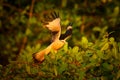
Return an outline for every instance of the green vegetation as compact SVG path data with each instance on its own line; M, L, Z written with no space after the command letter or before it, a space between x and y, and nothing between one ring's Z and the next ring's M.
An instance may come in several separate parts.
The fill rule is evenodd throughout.
M1 0L0 3L0 41L1 39L0 46L0 80L120 80L120 31L120 4L120 0L25 0ZM53 52L55 51L51 51L50 55L46 56L44 62L40 64L34 62L32 58L32 54L41 50L47 47L50 43L51 36L48 30L42 25L41 21L44 18L44 14L47 14L52 11L56 11L60 13L61 22L62 28L62 33L64 33L66 29L69 22L73 22L73 33L71 37L64 46L56 53Z

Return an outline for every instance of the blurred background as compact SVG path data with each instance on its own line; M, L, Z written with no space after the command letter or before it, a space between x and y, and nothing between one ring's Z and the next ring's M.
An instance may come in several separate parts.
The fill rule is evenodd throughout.
M51 36L49 31L45 28L41 22L44 18L44 14L47 14L53 11L59 12L61 20L62 33L64 33L66 29L68 24L73 21L73 32L72 36L68 41L69 46L72 47L80 44L79 42L82 36L86 36L87 37L89 41L95 42L96 40L100 40L107 31L108 33L113 32L108 36L114 36L116 41L120 41L120 32L119 34L120 28L120 1L118 0L0 0L0 64L4 65L8 65L9 61L16 60L19 56L20 54L25 53L27 54L27 49L36 47L38 49L42 49L49 45L51 40ZM35 52L35 51L36 50L32 51Z

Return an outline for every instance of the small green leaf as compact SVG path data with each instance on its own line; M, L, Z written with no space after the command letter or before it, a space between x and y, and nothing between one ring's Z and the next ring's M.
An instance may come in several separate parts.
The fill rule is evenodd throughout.
M112 42L116 41L114 39L114 37L111 37L109 38L110 42L114 43Z
M73 47L72 52L76 54L77 53L78 53L79 48L80 47L77 46Z
M113 68L113 66L112 65L107 63L108 62L106 62L102 64L103 68L105 68L105 70L112 70Z
M119 8L120 10L119 6L116 6L114 9L113 16L116 17L119 13Z
M117 59L118 59L118 55L117 54L118 52L115 46L112 50L113 54L113 56Z
M101 51L107 50L109 47L109 43L108 42L106 43L105 44L101 49Z
M103 51L97 50L97 53L98 57L103 58L104 57L104 53L101 52Z
M29 75L31 73L30 68L30 66L26 64L26 70Z
M31 35L32 32L31 31L29 28L27 28L26 33L26 35Z
M64 51L67 52L68 50L68 43L66 42L63 47Z
M66 70L68 66L67 67L67 63L63 62L62 63L58 70L59 74L63 74L61 73Z
M99 31L100 33L101 29L101 28L97 26L93 28L93 31Z
M55 65L53 69L54 71L56 77L58 74L56 67Z
M29 19L29 22L32 24L37 22L36 18L34 17L33 17Z
M81 44L81 45L83 48L87 48L88 46L88 41L86 37L82 37Z
M92 57L93 59L97 59L97 55L95 54L93 54Z
M86 76L85 71L80 71L79 78L79 80L84 80L84 79L85 74Z
M36 44L35 49L36 50L40 49L41 45L42 44Z

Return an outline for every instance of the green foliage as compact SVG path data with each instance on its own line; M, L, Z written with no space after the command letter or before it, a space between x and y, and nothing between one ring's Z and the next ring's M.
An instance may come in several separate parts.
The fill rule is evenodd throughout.
M1 72L1 78L3 79L7 79L11 78L16 79L54 79L59 79L63 80L70 79L75 79L80 80L87 79L99 79L108 80L108 79L112 80L116 80L120 78L119 72L120 58L119 60L120 54L117 52L119 48L117 44L112 37L108 39L109 38L103 38L103 41L94 43L88 41L87 38L83 37L80 42L81 44L78 46L74 46L73 48L69 47L67 43L66 43L62 49L61 49L56 53L53 52L55 51L51 51L51 53L49 56L45 56L45 60L43 63L39 64L35 64L31 58L33 57L31 56L35 49L28 47L26 49L24 53L20 55L18 60L16 61L11 61L11 63L5 67L0 66ZM36 49L40 47L38 44L36 47ZM5 71L1 70L5 68ZM87 43L87 47L86 45Z
M120 42L116 40L115 36L110 37L110 35L116 31L114 30L107 34L107 29L111 28L117 28L119 24L120 20L120 1L118 0L61 0L40 0L42 1L36 0L14 0L16 1L8 0L0 0L0 40L1 40L0 45L0 80L37 80L120 80ZM45 29L41 22L44 17L44 15L52 11L54 10L60 13L61 22L62 28L62 33L64 33L66 29L69 22L73 22L73 33L71 37L63 47L56 53L52 50L49 56L45 56L45 61L40 64L34 63L32 58L32 54L41 50L47 47L50 43L50 34L47 29ZM116 37L119 38L120 36L120 33L114 34L119 36ZM119 28L118 31L119 32Z

